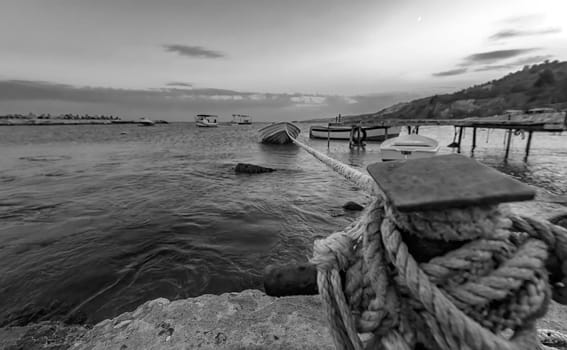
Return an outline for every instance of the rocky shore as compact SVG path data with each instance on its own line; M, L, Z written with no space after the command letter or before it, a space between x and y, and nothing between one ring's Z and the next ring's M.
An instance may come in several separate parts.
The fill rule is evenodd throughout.
M171 301L161 298L146 302L133 311L125 313L113 319L103 321L91 328L57 323L43 323L24 326L0 329L0 349L12 350L19 349L71 349L75 350L100 349L202 349L334 349L323 314L321 303L318 296L298 296L278 298L268 296L257 290L246 290L239 293L227 293L220 295L207 295L181 300Z
M171 301L161 298L144 303L135 310L101 322L91 328L80 326L46 322L24 326L0 329L0 349L12 350L21 349L32 350L55 349L88 350L111 349L116 350L139 349L304 349L318 349L333 350L334 346L325 320L321 302L318 296L269 297L259 290L246 290L239 293L227 293L220 295L207 295L181 300ZM567 307L552 302L546 317L539 321L538 327L567 333Z

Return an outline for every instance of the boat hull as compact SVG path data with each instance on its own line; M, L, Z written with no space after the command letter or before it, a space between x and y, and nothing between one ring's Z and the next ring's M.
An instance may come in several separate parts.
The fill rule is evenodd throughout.
M342 127L312 126L310 129L310 138L315 139L347 140L350 140L351 127ZM385 129L381 127L363 127L363 131L367 134L363 141L383 141L387 139L399 136L402 127L394 127L388 128L388 134L386 135Z
M404 135L404 136L393 138L386 141L380 146L381 159L384 161L415 159L432 157L437 154L440 148L438 141L430 138L418 135Z
M291 123L285 122L280 122L271 124L259 130L260 138L260 143L271 144L289 144L294 142L291 137L295 138L299 135L300 131L299 127Z
M217 124L209 124L198 122L196 123L197 127L216 127L219 125Z

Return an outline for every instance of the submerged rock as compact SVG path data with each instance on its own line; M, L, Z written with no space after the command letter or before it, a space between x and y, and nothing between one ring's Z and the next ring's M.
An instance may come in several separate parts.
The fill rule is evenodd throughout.
M361 211L365 208L363 206L355 202L351 201L349 201L343 205L343 207L345 210L356 211Z
M268 295L273 296L308 295L313 295L318 294L317 279L317 269L313 264L303 263L304 264L268 265L264 270L264 289Z
M264 167L256 165L244 163L238 163L235 168L235 172L238 173L242 173L253 174L271 172L275 171L275 169L271 168Z

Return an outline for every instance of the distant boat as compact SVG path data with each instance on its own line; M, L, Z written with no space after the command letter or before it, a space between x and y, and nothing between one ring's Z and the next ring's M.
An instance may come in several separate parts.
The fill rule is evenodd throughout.
M397 137L384 141L380 147L381 156L383 161L411 159L432 157L436 155L440 148L439 143L437 140L427 137L415 134L410 134Z
M199 127L216 127L218 126L217 119L218 115L201 114L197 114L195 118L196 124Z
M327 139L329 138L333 140L349 140L352 127L345 125L336 126L330 125L332 126L311 126L309 136L313 139ZM363 141L383 141L387 138L392 138L399 136L401 130L401 126L389 127L388 130L388 135L386 136L385 128L377 126L362 127L362 128L363 137Z
M291 137L295 138L299 135L300 131L299 127L291 123L287 122L276 122L278 123L273 123L259 130L261 143L272 144L289 144L293 142Z
M144 118L139 118L141 119L137 122L141 125L139 126L151 126L155 125L155 122L148 119L149 118L142 117Z
M232 114L233 119L232 122L233 125L250 125L251 123L251 117L247 115L239 114Z

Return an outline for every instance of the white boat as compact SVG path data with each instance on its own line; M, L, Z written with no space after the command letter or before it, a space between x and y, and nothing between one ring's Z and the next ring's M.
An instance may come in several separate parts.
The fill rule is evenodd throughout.
M350 134L353 127L345 125L336 126L330 125L332 126L311 126L310 129L309 137L313 139L321 139L342 140L350 140ZM362 126L363 137L363 141L383 141L387 139L399 136L401 130L400 126L391 127L387 129L387 136L386 133L386 128L378 126L372 126L366 127Z
M233 119L232 122L233 125L250 125L251 123L251 117L247 115L239 114L232 114Z
M204 114L199 114L195 116L196 125L199 127L216 127L218 126L217 119L218 116L214 115Z
M300 132L300 128L291 123L287 122L276 122L278 123L273 123L259 130L260 138L260 142L268 144L288 144L293 142L292 138L296 139Z
M410 134L397 137L384 141L380 147L381 156L383 161L412 159L432 157L436 155L440 148L439 143L437 140L427 137L415 134Z
M149 118L144 117L143 118L139 118L141 119L137 122L141 125L139 126L151 126L155 125L155 122L148 119Z

